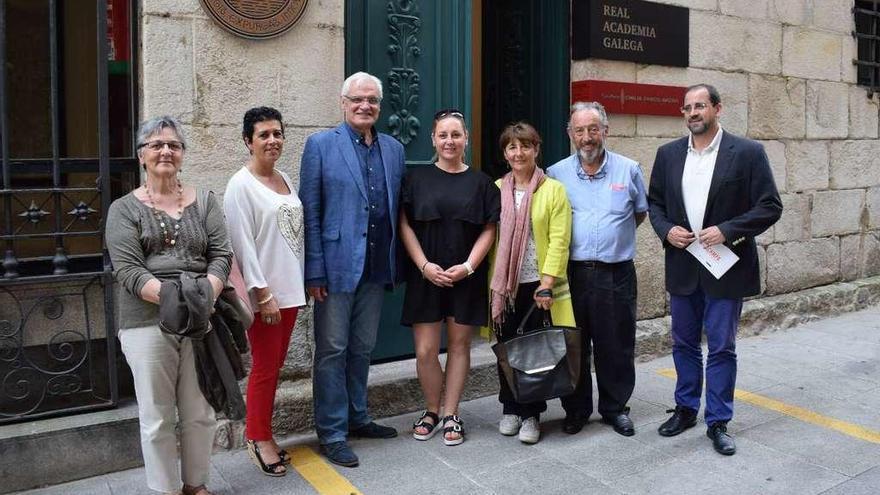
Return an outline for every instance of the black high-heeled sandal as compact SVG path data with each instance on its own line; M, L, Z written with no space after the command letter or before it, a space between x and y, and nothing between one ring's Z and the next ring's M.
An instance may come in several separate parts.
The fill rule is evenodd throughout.
M277 477L285 476L288 472L283 459L276 463L266 464L263 459L258 446L254 440L248 440L247 443L248 452L255 465L259 468L262 473L268 476Z

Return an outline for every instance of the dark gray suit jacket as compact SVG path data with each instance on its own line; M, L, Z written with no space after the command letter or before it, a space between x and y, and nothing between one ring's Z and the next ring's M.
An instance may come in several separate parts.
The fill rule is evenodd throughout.
M665 237L670 229L677 225L693 231L689 224L683 200L681 185L688 144L688 136L662 146L658 149L651 176L649 190L649 204L650 220L665 249L666 273L666 288L673 295L691 295L699 285L710 298L740 298L758 294L761 290L755 237L771 227L781 216L782 206L766 153L760 143L724 132L720 143L704 216L704 226L718 226L726 240L725 245L741 258L718 280L688 252L670 245Z

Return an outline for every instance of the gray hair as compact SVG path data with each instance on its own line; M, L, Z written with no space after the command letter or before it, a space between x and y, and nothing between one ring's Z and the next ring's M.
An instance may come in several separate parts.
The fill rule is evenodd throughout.
M155 117L147 120L141 123L138 129L136 139L136 147L139 157L143 147L149 138L160 133L163 129L168 128L174 132L178 140L183 144L183 148L186 149L186 140L180 122L173 117L166 115L165 116Z
M377 86L379 99L382 99L383 95L383 89L382 82L377 77L365 72L356 72L348 77L342 84L341 92L341 96L346 96L350 90L351 86L359 82L366 81L370 81Z
M588 102L578 101L571 106L571 110L568 125L569 130L571 126L571 116L580 111L589 110L595 111L599 116L601 123L604 127L608 127L608 118L604 106L598 102Z

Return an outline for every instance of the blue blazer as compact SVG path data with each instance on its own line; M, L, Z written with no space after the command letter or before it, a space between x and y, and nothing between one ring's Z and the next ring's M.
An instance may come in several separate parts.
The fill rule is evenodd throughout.
M307 287L324 286L331 292L354 292L364 270L369 210L366 188L355 149L345 123L335 128L313 134L307 140L302 154L299 196L303 204L305 231L305 278ZM405 170L404 147L395 139L385 134L377 133L384 167L390 219L392 227L392 242L388 248L389 264L394 282L399 279L396 257L396 247L398 243L398 214L400 186Z
M693 293L699 284L707 296L715 298L740 298L758 294L760 290L759 261L754 238L772 226L781 216L782 206L766 153L760 143L733 135L725 130L720 143L709 191L703 226L717 226L725 237L725 245L741 258L721 279L715 279L691 254L668 243L666 237L670 229L677 225L692 231L684 205L681 185L684 166L687 154L688 136L662 146L658 149L651 175L648 198L651 224L665 247L666 275L666 288L673 295L688 295Z

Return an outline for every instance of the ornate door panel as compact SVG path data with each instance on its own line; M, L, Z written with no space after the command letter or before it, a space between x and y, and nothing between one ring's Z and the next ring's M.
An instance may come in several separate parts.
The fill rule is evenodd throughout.
M434 113L440 109L455 107L470 116L471 47L471 0L367 0L346 2L346 75L359 71L369 72L382 80L384 93L378 129L397 138L405 147L408 167L432 164L433 150L430 136ZM411 332L399 324L404 289L399 288L384 299L377 345L373 355L375 362L413 355ZM405 253L401 253L402 263L409 263Z

